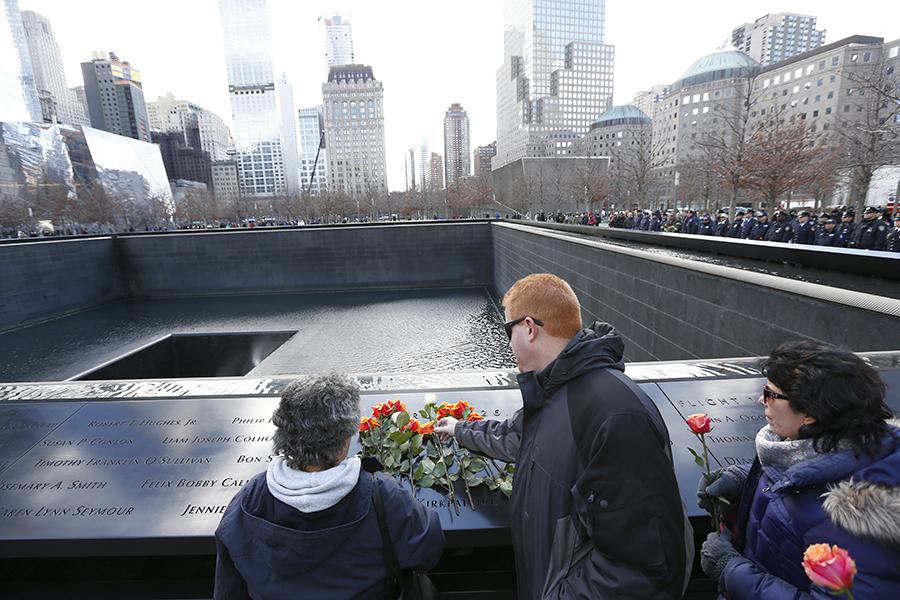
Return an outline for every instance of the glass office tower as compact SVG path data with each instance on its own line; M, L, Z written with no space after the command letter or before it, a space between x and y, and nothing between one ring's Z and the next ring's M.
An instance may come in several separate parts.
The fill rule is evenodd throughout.
M592 122L612 104L614 47L604 44L605 16L605 0L504 0L504 61L497 73L497 154L492 162L495 169L526 156L548 156L571 153L571 144L588 131Z
M281 129L281 117L272 62L272 48L269 17L266 0L220 0L220 14L222 26L227 74L233 121L233 133L242 196L267 196L280 195L287 192L284 152Z

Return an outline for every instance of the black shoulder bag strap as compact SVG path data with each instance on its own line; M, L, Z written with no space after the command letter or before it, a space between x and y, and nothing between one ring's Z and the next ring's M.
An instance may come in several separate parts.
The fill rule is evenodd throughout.
M400 570L394 549L393 543L388 530L386 513L377 477L378 476L372 473L373 481L373 500L382 541L384 560L387 570L388 575L385 581L388 598L397 598L399 595L399 582Z

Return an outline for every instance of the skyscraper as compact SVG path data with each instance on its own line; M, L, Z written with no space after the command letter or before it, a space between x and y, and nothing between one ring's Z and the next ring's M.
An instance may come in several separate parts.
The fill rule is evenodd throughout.
M42 121L42 115L34 79L30 56L17 0L4 0L4 14L0 19L0 120L15 121Z
M430 157L428 140L425 138L421 138L419 148L419 179L421 190L424 191L427 189L427 182L429 178L429 163Z
M278 101L283 98L284 87L277 90L272 63L272 47L269 18L266 0L219 0L229 92L232 111L236 156L238 164L242 197L282 195L288 191L288 179L286 175L281 113Z
M415 156L415 148L409 148L404 154L405 175L406 183L406 191L416 191L417 187L416 180L416 169L417 171Z
M329 189L357 197L362 196L371 198L387 193L385 158L383 97L383 84L375 79L372 68L364 65L344 65L331 67L327 82L322 87L325 118L326 144L328 151L328 167Z
M171 133L177 132L182 134L184 146L208 152L212 161L228 160L228 150L234 145L229 128L219 116L191 101L176 99L170 91L165 96L161 96L155 101L147 102L148 120L152 131Z
M470 147L469 120L467 114L460 104L454 102L445 113L444 124L444 146L445 168L445 180L448 187L456 182L459 177L470 175Z
M431 191L436 191L444 189L444 163L443 158L439 153L432 152L430 155L428 176L427 181L427 189Z
M780 62L823 45L826 31L816 29L816 16L788 13L766 14L752 23L747 23L734 29L732 33L732 44L764 66Z
M300 169L300 183L303 190L308 190L311 195L318 196L327 188L327 153L324 142L324 120L320 107L309 107L298 110L298 138Z
M651 89L638 92L631 103L652 119L653 119L662 100L668 92L669 85L653 85Z
M349 16L341 14L327 14L318 19L324 26L326 69L333 67L355 63L355 57L353 47L351 23Z
M112 133L151 142L149 122L142 88L140 72L125 61L120 61L113 51L108 54L96 52L92 61L81 63L82 72L90 119L92 127Z
M497 72L497 154L492 163L495 169L523 157L538 157L570 153L571 145L585 133L597 116L610 106L613 92L613 46L604 44L605 0L504 0L504 60Z
M290 194L300 194L300 186L299 165L297 141L297 122L294 107L292 86L288 82L284 73L281 78L276 81L276 91L278 100L280 119L280 126L284 164L286 191Z
M30 11L23 11L21 14L26 38L28 45L43 121L88 125L89 121L81 108L74 91L67 87L65 75L60 52L49 22L43 15Z
M474 177L490 177L491 171L491 160L496 154L496 141L484 146L477 146L474 152Z

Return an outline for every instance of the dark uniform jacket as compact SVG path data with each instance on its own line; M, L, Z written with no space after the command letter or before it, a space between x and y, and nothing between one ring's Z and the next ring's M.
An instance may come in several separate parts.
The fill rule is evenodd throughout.
M745 221L744 219L736 219L732 224L729 232L728 237L739 239L741 238L741 234L743 230L743 226Z
M716 223L710 220L706 221L701 220L699 224L697 233L700 235L709 236L715 235Z
M816 232L815 245L825 246L841 247L841 242L840 235L836 227L833 231L829 232L824 227Z
M858 225L858 223L854 222L848 223L841 223L838 228L840 233L842 245L845 247L848 247Z
M878 219L860 222L850 242L850 248L873 250L885 250L888 230L889 228L885 221Z
M692 216L692 217L685 219L682 228L682 233L689 234L697 234L700 226L700 219L696 215Z
M814 226L812 222L808 221L801 224L798 219L793 222L793 234L791 239L791 243L800 244L814 244Z
M793 235L792 227L790 223L786 221L776 221L768 231L766 237L766 241L781 242L789 242Z
M887 251L894 252L900 252L900 227L893 227L890 231L887 236L887 242L886 247Z
M593 598L681 599L691 567L693 550L692 531L681 502L673 470L667 428L653 402L633 381L623 374L623 339L606 323L596 323L575 336L557 358L543 370L518 375L524 406L506 421L459 422L455 431L456 440L466 448L516 465L510 512L519 599L523 600Z
M757 240L765 240L769 230L771 226L770 222L761 223L757 221L750 234L748 239Z
M745 219L743 223L740 237L744 239L750 238L752 233L758 222L756 218L752 217L748 219Z
M728 237L731 227L729 221L726 219L716 223L715 230L715 235L722 237Z

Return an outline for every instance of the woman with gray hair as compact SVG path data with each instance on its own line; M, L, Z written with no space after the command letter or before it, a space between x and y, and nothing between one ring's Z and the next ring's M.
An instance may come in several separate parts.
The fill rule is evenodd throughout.
M437 514L420 503L392 477L376 477L358 457L348 457L350 443L360 423L359 390L349 379L335 374L292 382L285 390L273 415L275 456L264 473L258 474L232 499L216 531L217 555L214 598L386 598L390 588L378 518L373 502L376 485L384 504L387 529L394 547L399 568L426 572L438 562L445 543Z

